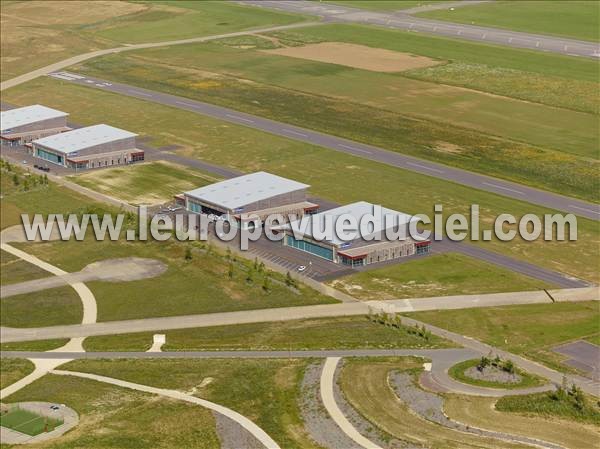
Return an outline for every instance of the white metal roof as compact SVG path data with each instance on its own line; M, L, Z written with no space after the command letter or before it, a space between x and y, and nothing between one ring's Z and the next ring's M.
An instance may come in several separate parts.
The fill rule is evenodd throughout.
M85 149L90 147L137 136L137 134L104 124L99 124L62 133L43 138L33 141L34 144L38 144L51 149L57 151L67 154Z
M30 124L49 119L68 116L69 114L64 112L41 105L32 105L28 106L0 112L0 132L4 133L14 128Z
M306 215L301 219L289 224L284 225L282 228L290 230L294 229L297 231L296 235L309 237L314 239L313 233L313 229L317 230L317 233L322 233L326 228L326 220L332 220L334 231L336 222L342 215L348 215L355 218L357 226L347 226L344 231L348 233L357 232L357 238L360 238L360 222L363 216L372 215L377 219L368 228L368 234L361 236L365 237L382 233L382 239L385 239L385 230L392 228L396 229L399 225L406 225L417 218L410 215L380 206L376 209L372 203L360 201L328 210L312 215ZM343 245L347 240L340 239L334 232L331 238L327 238L320 240L337 245Z
M270 198L279 195L299 190L308 188L308 185L265 172L257 172L250 174L241 176L196 189L185 193L187 195L196 199L210 203L227 209L234 210L241 208L245 205Z

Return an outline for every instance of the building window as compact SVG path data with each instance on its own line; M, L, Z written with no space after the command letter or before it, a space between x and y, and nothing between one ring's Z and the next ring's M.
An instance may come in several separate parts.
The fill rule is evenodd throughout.
M297 249L310 253L328 260L333 261L333 249L323 247L307 241L295 239L293 236L288 235L286 238L286 244Z
M416 253L417 255L428 254L430 251L430 244L425 244L427 245L420 245L416 246Z
M37 148L36 153L37 157L38 157L51 162L62 165L63 163L63 157L47 151Z

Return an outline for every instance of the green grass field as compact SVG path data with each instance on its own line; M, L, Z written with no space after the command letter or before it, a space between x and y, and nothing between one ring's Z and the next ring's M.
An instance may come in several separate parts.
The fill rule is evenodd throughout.
M59 348L63 346L68 343L69 339L55 339L51 340L44 340L24 342L4 343L0 344L0 351L47 351Z
M149 205L160 204L172 200L174 195L220 181L220 179L202 172L162 161L138 164L126 167L113 168L95 171L91 171L68 177L73 181L80 185L125 201L133 205L145 204Z
M19 380L32 372L36 366L30 361L25 359L7 358L2 358L0 365L0 390L3 389Z
M49 276L50 274L46 271L34 265L22 260L3 250L0 250L0 284L4 285L37 279Z
M505 197L490 194L355 157L281 138L240 126L236 126L183 111L45 78L28 83L3 93L4 100L17 104L29 104L37 102L70 112L73 120L83 124L105 122L152 138L152 144L158 146L176 144L181 145L180 154L246 172L264 170L311 185L311 194L342 203L364 200L408 213L431 213L434 204L443 204L445 213L468 213L469 204L480 204L482 228L488 227L493 218L501 213L513 213L517 218L526 213L544 214L554 212ZM594 281L598 281L598 272L595 267L599 252L599 231L595 222L578 218L578 242L524 242L517 240L507 243L493 241L480 244L491 250L528 261L555 270ZM2 200L2 212L6 214L5 204L23 208L23 203L6 199ZM357 175L363 180L360 191L356 189L355 181ZM49 203L35 205L43 211L48 209Z
M449 347L450 343L439 338L432 336L428 341L403 329L399 330L371 322L365 317L341 317L335 318L300 320L210 327L169 331L139 333L110 336L87 337L84 343L85 351L144 351L149 349L152 343L152 334L163 332L166 336L166 344L162 347L162 351L240 350L306 350L372 348Z
M522 378L519 382L510 383L506 382L497 382L480 379L476 379L465 374L465 371L470 368L477 366L481 359L474 359L461 362L449 368L448 373L451 377L463 383L479 386L491 388L509 389L534 387L542 385L546 382L542 379L534 375L529 374L515 367L515 373Z
M35 436L47 431L52 431L63 423L62 421L56 419L48 418L42 416L24 409L15 408L0 417L0 423L2 427L8 428L31 436Z
M472 337L491 345L541 362L557 369L565 371L566 367L560 363L564 357L552 352L551 348L561 343L577 339L599 335L598 323L600 316L600 304L596 301L589 302L539 304L456 310L418 312L408 315L417 319L460 334Z
M48 374L9 397L8 401L13 402L34 400L57 403L63 403L77 412L81 418L79 424L64 436L45 444L45 448L84 448L96 449L105 448L136 449L175 448L188 449L197 448L200 441L203 449L219 449L220 444L215 428L215 420L211 412L199 406L172 400L159 399L152 395L89 380Z
M447 21L495 27L533 33L554 35L597 42L600 41L600 7L596 1L552 0L541 1L521 0L517 2L507 0L456 8L452 11L445 9L420 13L419 16Z
M373 144L395 151L591 200L598 200L597 153L594 149L600 146L597 117L593 114L494 95L444 84L446 72L465 74L452 64L409 72L408 77L274 55L255 50L208 43L145 51L99 58L79 67L80 72L221 105L359 141ZM551 77L535 95L548 95L549 91L562 93L571 80ZM583 81L574 88L581 89L581 95L568 95L568 101L579 98L595 99L598 95L598 83ZM468 66L475 71L466 76L482 81L481 66ZM510 83L502 76L496 76L496 80L507 91ZM537 84L541 75L533 74L527 85ZM335 40L354 40L340 32ZM521 73L503 69L512 73L513 80L521 78ZM457 84L468 85L464 80L458 79ZM432 78L431 82L413 77Z
M152 386L190 392L202 398L227 406L249 418L259 426L283 448L289 449L314 449L318 447L308 436L304 428L299 408L300 392L300 384L304 370L311 360L305 359L274 359L254 360L250 359L172 360L91 360L70 362L62 367L63 369L88 372L126 380ZM181 422L180 425L189 427L188 423Z
M445 253L361 272L331 281L328 284L361 300L377 300L465 294L488 293L511 291L539 290L545 288L550 288L550 285L460 254Z

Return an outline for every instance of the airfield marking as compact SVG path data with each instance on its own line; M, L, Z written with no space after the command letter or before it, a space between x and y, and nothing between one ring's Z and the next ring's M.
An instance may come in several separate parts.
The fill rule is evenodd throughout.
M304 137L308 137L308 135L294 130L284 128L280 131L285 132L292 134Z
M520 195L524 195L524 193L520 191L506 187L491 183L485 182L481 183L483 184L492 187L498 188L504 190L512 192Z
M372 152L354 147L348 145L342 144L338 144L340 147L355 151L356 151L368 154L372 154Z
M253 120L235 115L231 114L226 114L227 117L242 121L250 123L254 123L254 120Z
M420 164L412 162L407 162L407 165L409 165L428 170L439 173L443 173L443 170L442 170L435 168L430 167Z
M581 210L583 211L590 212L595 214L600 215L600 212L596 211L592 209L584 208L574 205L569 204L569 206L575 209Z

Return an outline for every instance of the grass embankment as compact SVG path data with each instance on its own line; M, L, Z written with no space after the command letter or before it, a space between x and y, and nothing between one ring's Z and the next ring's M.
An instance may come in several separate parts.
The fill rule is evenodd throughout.
M88 372L126 380L156 387L186 391L203 398L231 408L252 420L284 448L317 448L304 430L299 408L300 383L305 369L311 360L288 359L284 360L253 360L249 359L227 360L155 360L75 361L63 366L63 369ZM181 421L181 426L189 427L188 423Z
M163 161L158 161L133 165L133 166L113 168L86 172L68 178L80 185L110 196L121 199L133 205L145 204L150 205L160 204L172 200L174 195L219 181L219 179L205 173Z
M325 63L273 55L258 51L228 47L213 42L165 49L155 49L94 59L80 67L80 72L155 90L221 105L415 156L597 202L598 178L595 173L598 123L595 115L487 94L386 73L380 73ZM596 94L598 85L592 82L591 96ZM583 172L590 176L575 176Z
M387 381L390 371L397 370L417 369L421 364L415 359L402 359L387 361L360 359L345 360L340 377L340 384L343 394L355 409L377 428L384 432L389 440L396 439L410 442L414 445L424 445L428 447L445 448L464 448L468 447L493 448L515 447L514 445L490 438L482 438L451 430L426 420L413 413L403 402L399 401L397 397Z
M540 290L544 288L551 288L550 284L544 283L460 254L449 253L436 255L349 275L329 282L331 286L362 300L384 300L388 299L487 293L515 291Z
M218 449L220 445L215 429L215 421L211 412L199 406L167 399L158 398L152 395L89 380L48 374L9 397L9 402L28 401L43 401L55 403L63 403L77 412L80 418L79 424L71 431L55 440L49 441L45 447L60 448L91 448L112 447L138 449L171 448L175 447L185 449L197 448L200 441L204 449Z
M6 358L2 358L0 365L0 390L5 388L31 373L34 369L34 365L31 361L24 359Z
M116 47L126 43L154 42L224 33L252 28L287 24L303 20L303 16L256 8L252 8L218 1L197 3L193 1L161 2L119 2L99 1L94 3L94 8L89 8L88 1L70 1L67 8L59 2L3 2L2 7L3 24L1 34L1 79L6 80L58 61L94 50Z
M513 368L515 374L521 378L521 380L517 382L500 382L474 378L466 374L465 371L480 364L480 359L474 359L461 362L453 366L448 370L448 374L455 379L463 383L479 386L493 388L509 389L535 387L546 383L544 380L534 375L529 374L517 368Z
M73 120L83 124L103 122L153 137L152 145L182 145L179 153L245 172L264 170L309 184L312 194L341 203L365 200L408 213L431 213L434 204L444 204L444 214L457 213L468 214L469 204L480 204L482 229L489 228L492 218L501 213L512 213L518 218L527 213L544 214L553 211L501 196L491 194L355 157L331 151L196 115L192 113L45 78L15 88L3 93L5 100L17 104L43 103L70 112ZM535 241L492 242L480 243L488 249L588 280L598 281L599 271L595 269L600 245L598 228L595 221L578 218L578 242ZM356 178L361 178L361 189L356 189Z
M596 426L554 416L548 414L540 416L533 413L510 413L498 411L495 405L499 399L470 396L447 395L444 405L444 411L451 418L471 426L513 434L517 434L553 442L574 449L589 449L591 441L597 441L600 437L600 432ZM539 400L538 395L519 396L524 401L533 405L537 404ZM511 396L500 401L511 400Z
M596 301L586 302L541 304L423 312L417 312L408 315L414 318L457 333L471 337L488 344L541 362L551 367L565 371L570 369L560 363L565 357L555 353L551 349L555 346L569 341L598 335L598 322L600 318L600 304Z
M499 1L457 8L452 10L444 9L420 13L419 16L447 21L514 30L525 32L554 35L597 42L600 41L600 19L600 8L596 2L590 1L559 1L555 0L547 1L521 1L516 2L512 1Z
M83 344L87 351L145 351L151 347L153 333L166 333L166 344L162 347L163 351L235 350L305 350L375 348L380 349L403 348L437 348L450 347L451 343L431 335L428 340L409 332L406 328L396 329L372 322L365 317L343 317L249 324L243 324L232 326L218 326L194 329L129 334L110 336L88 337Z

